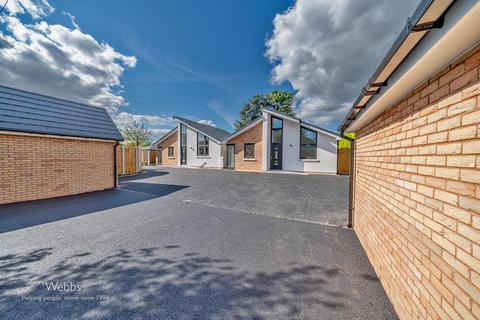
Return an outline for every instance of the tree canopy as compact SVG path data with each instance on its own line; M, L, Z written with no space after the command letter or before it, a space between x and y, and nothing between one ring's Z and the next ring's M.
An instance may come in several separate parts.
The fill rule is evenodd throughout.
M259 94L252 97L243 106L240 111L240 118L235 121L234 125L237 130L243 127L249 123L261 117L261 108L268 108L287 115L293 115L293 106L294 96L291 92L279 91L274 91L267 94Z
M123 131L123 136L127 143L136 146L136 147L141 146L146 146L150 145L151 141L151 137L152 131L145 127L143 123L141 124L137 122L133 122L132 124L125 127Z

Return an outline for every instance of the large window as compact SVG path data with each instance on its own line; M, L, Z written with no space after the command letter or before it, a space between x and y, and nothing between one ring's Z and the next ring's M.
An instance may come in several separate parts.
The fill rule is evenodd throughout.
M183 165L187 164L187 130L186 126L182 123L180 125L180 148L181 148L180 152L181 164Z
M244 144L244 158L247 159L254 159L255 157L255 145L252 143L248 143Z
M197 133L197 155L200 156L208 156L209 154L209 141L208 137L198 132Z
M169 158L173 158L174 156L174 148L173 146L169 146L168 149L168 156Z
M271 137L272 143L282 143L283 127L283 120L282 120L278 118L272 117L271 121L272 133L271 131L272 139Z
M317 133L316 131L310 130L304 127L300 127L300 159L317 159Z

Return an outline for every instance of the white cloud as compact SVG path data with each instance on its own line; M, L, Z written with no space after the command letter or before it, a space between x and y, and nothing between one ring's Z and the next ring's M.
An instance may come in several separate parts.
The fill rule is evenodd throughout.
M208 125L211 126L216 127L216 124L211 120L199 120L198 122L202 124Z
M68 12L64 11L62 13L67 16L70 20L70 21L75 29L80 29L79 25L77 24L75 16L74 16Z
M166 125L174 123L173 117L163 116L145 115L133 114L125 112L121 112L117 114L113 117L115 123L119 126L124 126L130 124L134 122L141 123L145 124L147 127L152 126L157 126Z
M296 97L299 102L298 115L320 123L328 123L342 119L356 97L384 56L405 23L407 16L413 12L419 0L392 1L354 0L299 0L286 12L275 17L273 34L266 42L267 49L266 55L273 64L272 79L274 83L289 81L297 92Z
M171 117L167 116L143 115L137 114L133 114L125 112L120 112L112 116L115 123L120 130L124 129L127 125L131 125L135 122L143 124L152 131L151 141L155 141L171 130L171 127L175 124L175 120ZM162 126L162 128L158 128Z
M54 10L46 0L32 1L20 1L11 0L7 5L8 16L0 16L0 23L4 24L7 34L0 32L0 83L9 86L99 106L105 107L111 112L117 111L119 106L127 105L126 99L118 93L118 89L122 87L120 79L125 69L135 67L137 58L119 53L107 43L97 41L94 37L81 31L76 25L74 30L58 24L50 24L45 21L41 21L30 24L23 22L21 14L28 12L34 19L40 19Z
M162 137L164 135L172 130L170 127L170 129L164 128L150 128L150 129L152 132L152 141L155 141Z
M16 0L9 0L5 7L5 11L11 15L14 16L18 14L23 14L28 12L33 19L38 19L47 15L53 12L54 8L49 4L47 0L20 0L22 1Z

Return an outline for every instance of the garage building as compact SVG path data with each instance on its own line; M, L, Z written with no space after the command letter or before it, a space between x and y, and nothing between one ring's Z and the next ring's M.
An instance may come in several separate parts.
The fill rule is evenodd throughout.
M115 148L119 141L123 140L122 136L105 109L6 87L0 85L0 204L48 198L115 188L117 183L115 160Z
M365 86L340 128L341 132L355 132L352 185L351 220L354 229L398 314L400 319L480 319L480 64L480 1L458 1L424 0L420 4L379 67Z

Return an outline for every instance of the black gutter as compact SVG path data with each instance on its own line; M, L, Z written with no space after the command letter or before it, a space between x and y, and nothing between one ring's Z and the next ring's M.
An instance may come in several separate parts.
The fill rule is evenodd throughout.
M356 118L363 108L364 110L368 102L372 97L380 92L382 87L386 86L389 78L395 71L398 67L421 40L430 30L441 28L443 25L446 12L456 0L447 3L443 0L424 0L419 5L413 14L411 18L407 19L407 23L402 31L395 41L385 57L366 85L362 89L361 93L353 105L338 129L342 135L345 131ZM418 32L424 33L412 47L384 79L382 82L377 79L384 71L393 58L411 34ZM433 5L445 6L439 15L434 21L419 22ZM366 97L366 101L362 104L359 103Z

